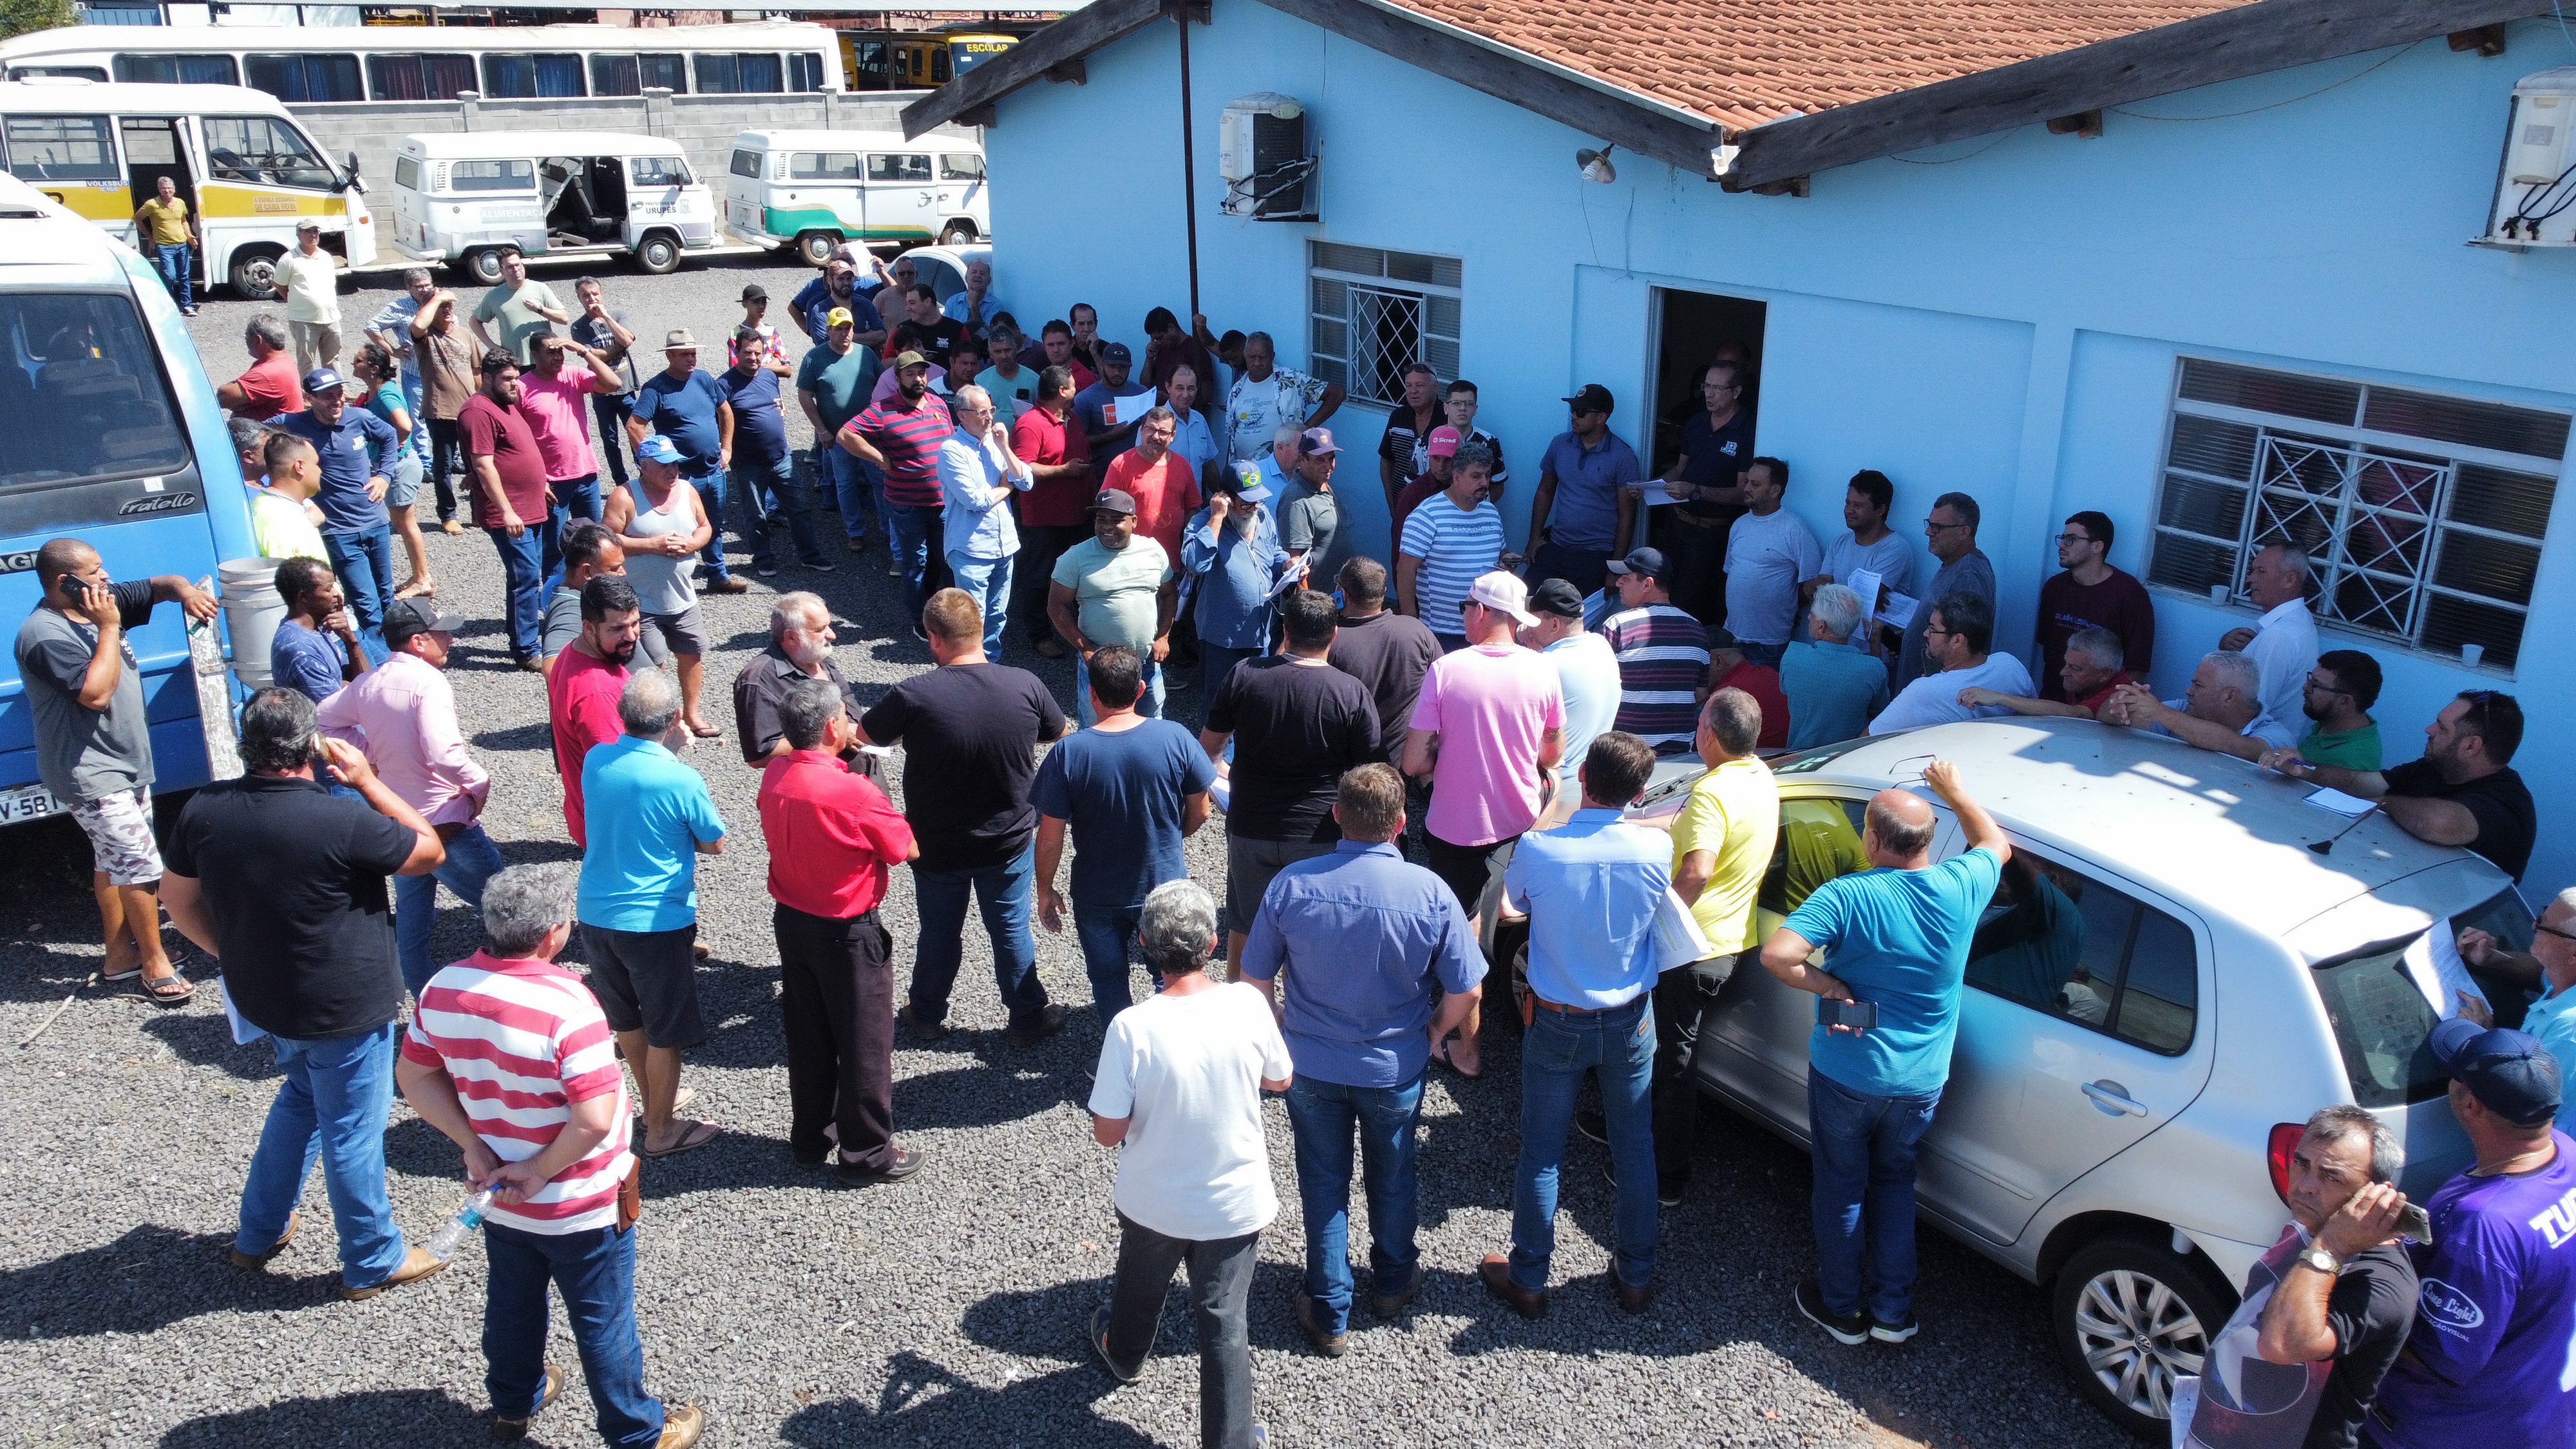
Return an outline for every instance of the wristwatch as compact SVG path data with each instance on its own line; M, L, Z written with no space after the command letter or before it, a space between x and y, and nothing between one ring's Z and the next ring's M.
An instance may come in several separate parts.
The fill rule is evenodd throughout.
M2299 1260L2313 1269L2330 1277L2339 1275L2342 1263L2322 1247L2311 1244L2298 1255Z

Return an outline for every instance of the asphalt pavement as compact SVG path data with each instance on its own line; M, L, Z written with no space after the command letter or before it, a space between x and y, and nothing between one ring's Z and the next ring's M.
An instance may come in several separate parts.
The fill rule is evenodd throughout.
M982 933L970 925L950 1038L930 1048L897 1038L895 1108L900 1138L928 1151L927 1168L900 1185L834 1191L790 1163L775 964L751 771L731 740L730 680L762 644L772 587L814 589L835 611L839 665L866 699L931 664L904 626L881 550L822 576L794 568L740 596L709 598L708 713L729 735L693 751L737 844L699 869L708 1045L691 1053L683 1076L723 1135L707 1149L646 1167L636 1294L650 1390L709 1410L709 1445L1186 1445L1197 1441L1195 1340L1178 1286L1145 1377L1122 1388L1086 1355L1080 1334L1115 1262L1114 1155L1093 1145L1081 1105L1100 1034L1072 938L1038 935L1042 979L1076 1014L1066 1033L1026 1051L1007 1047ZM2040 1291L1927 1230L1915 1343L1840 1348L1795 1313L1790 1290L1812 1264L1806 1156L1720 1108L1705 1112L1688 1200L1663 1213L1653 1310L1636 1318L1613 1310L1605 1152L1578 1138L1568 1150L1552 1313L1526 1322L1486 1295L1473 1275L1481 1254L1506 1247L1518 1101L1514 1038L1493 1026L1480 1081L1435 1074L1425 1096L1420 1168L1426 1292L1391 1325L1360 1316L1347 1358L1316 1357L1289 1316L1304 1246L1285 1109L1266 1110L1281 1215L1263 1238L1252 1313L1256 1407L1279 1445L1902 1445L2103 1449L2130 1442L2078 1398L2049 1349ZM483 1441L480 1246L444 1274L357 1305L333 1301L334 1233L318 1176L307 1190L302 1236L262 1275L226 1264L242 1176L279 1077L266 1046L234 1046L210 986L176 1012L94 986L31 1048L16 1046L100 959L84 842L67 820L14 828L0 853L0 1033L7 1035L0 1162L0 1392L10 1441L42 1446L448 1445ZM439 598L468 619L450 670L470 747L496 778L485 820L509 862L569 860L539 678L509 669L499 620L500 568L484 537L431 534ZM760 259L715 259L661 279L605 270L610 299L649 341L676 325L719 339L748 280L783 300L811 273ZM406 1233L423 1240L462 1197L458 1151L398 1106L387 1140L393 1202ZM530 1439L541 1446L598 1443L577 1361L558 1314L553 1352L573 1380ZM218 382L239 372L248 303L211 301L192 327ZM906 971L915 930L913 889L901 872L883 911ZM476 944L466 911L445 897L435 944L451 960ZM1222 818L1191 842L1195 878L1222 889ZM399 282L383 276L341 297L351 336ZM1035 668L1070 709L1071 667L1021 655L1005 661ZM1183 690L1172 713L1194 724L1201 701ZM574 270L538 269L568 299ZM188 949L183 963L203 982L213 967Z

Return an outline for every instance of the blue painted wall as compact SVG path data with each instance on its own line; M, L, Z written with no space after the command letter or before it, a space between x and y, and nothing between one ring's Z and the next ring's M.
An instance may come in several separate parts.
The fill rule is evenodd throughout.
M2119 526L2113 562L2142 574L2178 351L2576 411L2566 327L2576 315L2576 254L2479 250L2513 83L2576 58L2576 45L2547 20L2513 25L2503 57L2454 54L2439 39L2116 108L2099 139L2051 136L2037 126L1820 174L1808 199L1744 196L1622 152L1613 185L1582 182L1572 154L1597 140L1246 0L1226 0L1192 37L1202 306L1214 327L1270 330L1287 365L1304 365L1306 241L1320 238L1464 259L1463 366L1516 469L1505 517L1520 540L1541 449L1565 424L1562 395L1597 380L1620 398L1614 426L1642 451L1659 287L1714 292L1767 302L1759 444L1797 471L1788 502L1826 539L1840 530L1841 478L1874 466L1897 481L1896 523L1911 528L1945 488L1978 496L2003 590L2000 640L2024 653L2060 518L2099 507ZM1078 297L1100 306L1104 333L1141 349L1147 308L1187 305L1176 27L1162 24L1089 57L1087 85L1037 84L1006 99L987 138L1005 289L1060 314ZM2417 754L2421 725L2459 688L2504 686L2534 715L2521 764L2548 820L2576 805L2576 784L2548 764L2576 748L2576 724L2554 707L2576 656L2575 491L2561 486L2518 677L2328 629L2328 645L2366 648L2388 673L2378 713L2394 761ZM1217 120L1227 98L1265 89L1299 98L1323 159L1321 225L1254 223L1218 215ZM2178 695L2193 659L2252 613L2159 591L2158 687ZM1365 547L1383 554L1386 527L1371 453L1383 414L1352 406L1333 422L1353 455L1338 478ZM2545 829L2526 890L2544 894L2576 881L2576 847Z

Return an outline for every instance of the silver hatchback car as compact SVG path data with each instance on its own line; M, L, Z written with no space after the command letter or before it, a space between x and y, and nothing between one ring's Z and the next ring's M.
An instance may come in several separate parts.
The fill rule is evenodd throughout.
M1867 799L1886 786L1918 786L1925 761L1945 757L2013 839L2015 859L1975 936L1951 1076L1919 1158L1921 1212L1937 1226L2052 1293L2052 1334L2074 1379L2115 1421L2161 1442L2174 1376L2195 1372L2250 1266L2288 1220L2280 1193L2299 1124L2320 1105L2354 1101L2386 1119L2408 1148L2404 1189L2420 1200L2469 1159L2425 1041L2437 1018L2408 953L2432 931L2478 926L2523 949L2532 921L2507 876L2479 856L2414 840L2377 813L2356 822L2306 800L2314 787L2173 741L2075 719L1967 722L1830 746L1775 760L1783 823L1757 906L1764 935L1825 879L1864 868L1858 830ZM1806 1050L1816 1002L1757 970L1737 972L1702 1026L1692 1070L1705 1089L1792 1141L1806 1141ZM1936 860L1962 849L1957 823L1936 801ZM1640 810L1687 786L1695 771L1659 780Z

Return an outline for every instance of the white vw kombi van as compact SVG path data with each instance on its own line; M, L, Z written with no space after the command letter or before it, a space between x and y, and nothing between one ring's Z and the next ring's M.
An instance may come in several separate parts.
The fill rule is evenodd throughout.
M415 260L458 264L475 282L489 286L501 280L499 248L509 242L529 256L610 256L631 253L642 270L657 275L676 270L684 251L710 247L718 237L714 198L673 141L637 135L587 132L497 132L406 136L395 150L391 244Z
M723 222L740 239L771 250L792 243L809 263L821 267L844 241L961 245L990 237L990 214L981 144L965 137L931 134L909 140L894 132L751 130L739 134L731 152Z

